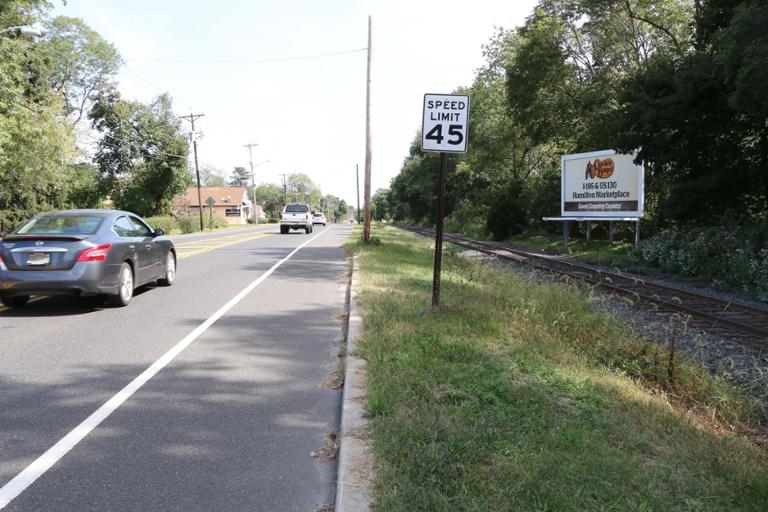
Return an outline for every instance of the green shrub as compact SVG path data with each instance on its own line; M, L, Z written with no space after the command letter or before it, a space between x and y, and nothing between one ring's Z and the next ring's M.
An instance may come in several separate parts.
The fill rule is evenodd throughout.
M200 222L198 216L185 216L179 218L178 221L179 227L182 233L191 233L196 232L200 230Z
M488 209L467 200L463 200L459 204L444 220L444 226L446 231L460 233L477 238L488 238L489 234L485 221Z
M162 229L167 235L180 227L177 220L170 216L155 216L153 217L149 217L145 219L153 229Z
M768 301L768 249L762 249L758 258L753 263L752 267L753 273L757 276L755 284L756 291L761 300Z
M205 222L206 226L210 229L217 229L226 227L230 224L222 217L213 216L209 216Z
M677 228L666 229L641 243L635 254L635 258L641 263L662 269L667 272L698 277L729 286L733 286L755 292L764 300L768 300L768 243L765 239L765 225L747 225L745 226L727 226L701 227L685 229Z

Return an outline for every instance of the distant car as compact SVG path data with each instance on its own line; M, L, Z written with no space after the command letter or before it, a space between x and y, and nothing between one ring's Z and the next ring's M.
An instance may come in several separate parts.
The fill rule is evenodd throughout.
M70 210L43 213L32 218L0 241L0 301L7 306L18 307L25 306L31 295L71 295L75 296L106 295L115 306L126 306L131 300L136 287L157 281L164 286L173 285L176 275L176 254L174 245L161 229L154 230L140 217L129 212L113 210Z
M354 218L350 218L348 222L351 224L356 224L357 222Z
M313 214L313 218L312 221L313 225L316 224L321 224L326 227L326 218L324 214L325 213L319 212Z
M313 227L311 212L309 205L301 203L292 203L286 205L283 210L281 215L280 228L281 234L288 234L290 230L295 230L304 229L306 234L312 233Z

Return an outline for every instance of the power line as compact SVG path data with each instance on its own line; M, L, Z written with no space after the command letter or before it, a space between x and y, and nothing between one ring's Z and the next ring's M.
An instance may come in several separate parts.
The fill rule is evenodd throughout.
M154 95L160 94L163 92L171 93L168 89L160 87L152 83L131 69L126 64L127 60L118 56L121 62L120 63L123 70L128 74L127 77L131 79L138 85L143 87ZM65 59L71 57L62 51L46 46L35 44L26 40L18 40L27 45L37 53L44 57L57 57ZM175 94L173 96L176 100L181 103L192 111L192 106L182 98Z
M306 60L336 56L362 52L367 50L367 48L357 48L359 49L348 50L323 54L319 54L278 58L248 59L129 59L125 59L126 61L141 62L157 62L186 64L234 64L257 63L285 62L287 61Z
M159 87L156 85L150 82L134 71L128 68L127 64L123 64L123 68L131 79L139 85L143 86L154 94L160 94L163 92L171 93L167 89ZM192 110L192 106L182 98L175 94L171 95L190 110Z

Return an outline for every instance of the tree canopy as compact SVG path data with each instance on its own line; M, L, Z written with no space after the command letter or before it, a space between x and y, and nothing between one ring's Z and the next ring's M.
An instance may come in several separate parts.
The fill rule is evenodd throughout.
M171 101L168 95L160 95L149 105L122 99L117 91L111 90L99 95L90 114L93 127L102 134L94 159L100 171L103 189L110 197L117 208L129 210L147 216L165 214L169 209L173 197L182 193L193 183L188 167L188 140L182 131L181 122L172 110Z
M233 167L233 169L228 182L229 186L235 186L240 187L247 186L250 180L250 174L245 167L239 166Z
M80 19L50 16L51 3L40 0L5 0L0 3L0 233L10 230L25 218L45 210L78 207L101 207L109 197L115 205L144 214L167 213L172 196L182 191L188 182L187 161L187 142L172 111L170 97L165 94L148 105L124 100L114 91L115 77L122 61L116 49ZM94 139L97 143L97 154L93 162L80 148ZM43 35L34 35L13 28L37 24L44 28ZM79 121L90 118L95 134Z
M473 84L455 90L472 96L468 153L450 158L446 205L449 224L458 226L483 225L485 230L507 236L559 211L559 158L561 154L604 149L626 152L637 150L646 167L646 214L651 223L659 227L671 223L717 223L725 214L734 219L764 216L768 210L768 97L763 92L768 79L768 3L755 0L540 0L523 26L512 30L497 29L484 48L485 64L477 70ZM434 153L421 153L418 133L397 177L393 179L387 195L387 212L399 221L434 222L438 158ZM502 225L485 223L499 219L499 210L511 215Z
M87 112L96 94L106 88L114 85L114 80L122 61L116 49L80 19L62 16L45 21L43 38L38 43L38 51L42 54L46 64L48 84L63 100L66 115L71 118L74 124L79 122Z

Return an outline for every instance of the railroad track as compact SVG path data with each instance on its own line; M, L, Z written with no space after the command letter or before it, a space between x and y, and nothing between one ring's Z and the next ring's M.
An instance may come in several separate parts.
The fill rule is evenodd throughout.
M711 329L725 330L744 341L757 341L768 344L768 310L737 302L730 301L680 288L643 280L616 272L598 269L588 265L576 263L549 256L537 254L509 247L503 244L479 241L460 235L445 233L443 238L447 242L505 260L580 280L646 304L654 304L656 308L688 316L692 319L705 324ZM434 230L410 227L405 229L424 236L434 237Z

